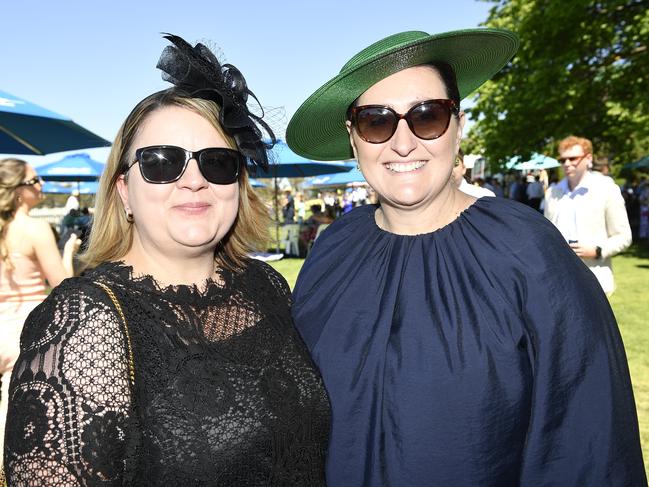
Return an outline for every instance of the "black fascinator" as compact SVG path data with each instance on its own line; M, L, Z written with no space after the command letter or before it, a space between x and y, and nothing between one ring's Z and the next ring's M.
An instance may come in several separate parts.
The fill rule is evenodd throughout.
M263 109L255 96L248 88L242 73L232 64L221 64L213 53L204 45L200 43L192 46L179 36L165 34L164 38L168 39L173 45L164 49L156 66L162 71L162 78L176 86L180 90L193 97L215 101L220 107L220 123L225 132L235 139L238 150L251 161L266 171L268 167L267 151L277 142L275 136L268 124L263 121ZM250 96L255 100L261 111L261 116L257 116L249 110L247 103Z

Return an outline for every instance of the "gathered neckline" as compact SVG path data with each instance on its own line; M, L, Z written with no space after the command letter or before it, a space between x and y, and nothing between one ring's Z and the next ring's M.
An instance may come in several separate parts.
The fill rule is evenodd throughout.
M451 230L455 226L461 224L474 209L484 197L482 198L478 198L472 203L460 212L456 218L443 226L432 231L409 235L391 232L382 228L377 224L375 215L376 211L380 208L380 204L372 205L368 205L374 210L369 210L368 213L371 224L379 233L388 236L398 238L418 238L436 235L440 235Z

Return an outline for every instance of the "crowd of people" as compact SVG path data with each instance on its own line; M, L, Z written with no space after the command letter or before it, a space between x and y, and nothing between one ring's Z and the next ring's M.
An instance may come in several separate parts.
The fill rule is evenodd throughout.
M282 213L282 224L289 224L296 223L301 224L306 220L307 208L307 202L316 200L321 210L328 214L335 219L351 211L353 208L367 204L372 204L376 203L376 198L373 190L361 183L351 188L342 188L330 190L312 190L306 197L304 192L297 192L294 197L292 189L286 190L281 201Z
M649 178L645 176L638 178L634 178L628 179L622 187L622 193L625 203L634 241L637 239L649 239Z
M297 256L305 258L314 243L321 225L328 225L338 218L351 211L356 207L377 202L374 191L363 184L359 184L352 188L334 190L312 191L314 197L307 201L303 192L298 192L293 195L293 191L289 189L284 191L281 202L282 214L282 225L298 225L298 251Z
M266 263L248 257L268 243L269 210L248 181L248 163L265 170L276 136L252 103L259 103L238 68L222 62L206 47L170 34L157 66L171 86L139 101L120 127L101 178L87 241L79 258L83 272L75 277L72 261L81 243L76 232L91 222L78 208L70 208L60 232L71 230L61 258L50 226L27 215L42 198L41 182L32 167L17 159L0 160L0 282L2 405L5 468L9 485L118 485L355 486L382 487L408 485L516 486L647 485L632 387L620 332L606 295L614 290L610 258L631 243L624 193L608 176L595 172L592 142L570 135L557 146L565 178L547 182L542 174L470 182L460 145L466 120L461 101L500 71L516 53L520 41L512 31L483 28L433 34L411 31L386 37L360 51L301 105L288 124L286 140L296 154L319 160L356 159L368 185L348 193L325 192L317 205L301 193L285 192L281 205L284 224L302 225L309 252L292 294L284 278ZM642 185L632 191L644 205Z

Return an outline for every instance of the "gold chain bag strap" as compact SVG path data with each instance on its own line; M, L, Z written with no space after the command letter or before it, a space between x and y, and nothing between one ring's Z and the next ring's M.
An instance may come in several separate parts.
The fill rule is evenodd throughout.
M135 477L137 466L132 460L138 458L138 451L141 439L139 433L139 425L134 409L130 417L132 429L134 433L129 435L126 441L126 451L131 453L126 453L126 463L124 468L123 485L136 485ZM112 289L102 282L94 281L95 284L104 290L114 305L124 326L124 334L126 337L126 344L128 355L128 377L131 387L131 401L135 404L135 360L133 357L133 347L131 344L131 337L122 308Z
M110 287L103 283L98 281L94 281L96 285L102 288L112 301L119 315L123 325L126 341L128 356L128 371L131 394L133 399L135 395L135 376L134 357L132 348L131 337L125 316L118 299ZM123 481L123 485L135 485L135 481L136 465L127 460L125 467ZM137 452L140 439L137 433L127 438L127 443L126 450L132 452L134 457L137 458ZM137 432L138 427L137 421L132 414L130 417L134 428Z
M93 282L103 289L112 301L120 316L123 325L126 338L127 350L129 358L128 369L129 367L129 379L132 391L135 384L135 378L134 361L131 342L131 339L126 319L120 304L117 298L110 287L103 283L98 281Z

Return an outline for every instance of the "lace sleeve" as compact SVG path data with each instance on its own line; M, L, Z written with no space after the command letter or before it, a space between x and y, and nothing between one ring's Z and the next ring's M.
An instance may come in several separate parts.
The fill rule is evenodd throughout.
M130 395L127 371L127 358L124 334L117 312L103 290L80 278L65 281L27 318L21 340L21 354L15 366L10 387L5 450L5 465L9 486L48 485L67 486L122 485L126 441L130 408Z
M269 283L280 299L288 299L289 303L291 299L291 290L285 278L280 273L267 263L259 261L254 261L253 265L254 265L256 269L264 275Z

